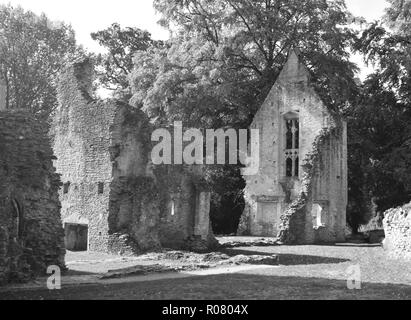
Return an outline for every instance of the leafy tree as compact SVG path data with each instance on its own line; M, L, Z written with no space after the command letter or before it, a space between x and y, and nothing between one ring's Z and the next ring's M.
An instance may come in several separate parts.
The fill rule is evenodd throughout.
M374 23L365 31L356 46L366 57L367 61L375 66L377 70L374 76L377 76L384 83L395 92L398 99L408 104L411 102L411 99L409 94L411 86L410 80L411 70L411 29L406 33L391 33L384 28L384 26Z
M386 17L385 17L389 27L394 28L397 32L402 33L406 33L410 34L411 26L411 0L387 0L391 4L387 12Z
M99 79L102 85L106 88L114 91L129 98L130 93L129 88L129 75L133 67L133 55L139 51L144 51L153 46L162 46L164 42L152 40L150 33L136 28L122 28L119 24L115 23L103 30L91 34L91 37L108 51L106 54L97 56L97 60L99 75Z
M285 61L288 51L292 46L300 48L309 66L327 93L329 102L338 107L344 104L355 85L353 80L355 68L349 61L349 54L347 50L354 42L355 32L348 27L354 19L346 9L344 1L280 1L220 0L216 1L198 0L179 0L171 2L162 0L154 1L157 10L163 14L162 24L166 26L172 26L175 36L170 42L170 50L153 50L137 55L135 61L136 69L132 76L134 93L134 102L142 106L152 116L162 120L180 118L188 114L190 119L182 119L193 124L204 122L215 126L232 125L247 126L275 81ZM152 67L150 81L144 81L142 75L147 73L144 63ZM340 88L347 88L342 94Z
M407 178L403 170L397 171L401 168L408 170L410 156L402 158L397 152L401 150L406 136L409 117L404 112L404 105L399 103L393 91L385 87L378 74L369 77L363 86L361 96L357 104L350 109L349 124L349 153L349 196L348 221L355 233L362 224L367 224L373 216L390 208L408 201L410 196L405 187L403 178ZM376 208L372 207L375 202Z
M408 7L406 1L390 1L394 4L388 11L386 19L397 26L392 34L386 30L383 25L376 23L371 24L363 33L356 46L359 51L365 55L367 61L376 67L375 73L369 76L362 88L361 97L356 105L350 109L350 126L349 130L350 138L349 154L351 158L349 162L350 172L349 176L350 198L350 217L355 229L359 224L368 223L370 198L374 200L379 215L389 208L401 205L411 200L411 132L411 30L404 27L407 15L403 9Z
M152 47L145 51L138 51L134 59L134 68L131 75L133 96L131 102L146 112L155 124L162 126L180 119L187 126L206 128L247 128L277 78L291 47L298 47L312 72L318 85L318 90L330 107L339 112L345 109L345 101L355 99L354 65L349 62L349 48L355 43L356 33L350 27L354 19L345 6L344 1L309 0L255 0L178 0L172 1L154 0L155 7L163 16L161 23L172 30L174 35L164 48ZM237 218L237 195L243 190L244 182L236 170L214 170L210 175L212 181L220 181L214 187L213 204L224 203L224 208L215 204L212 215L220 217L218 221L223 221L222 213Z
M74 32L71 27L62 23L53 23L44 15L38 16L29 11L25 11L21 7L15 8L10 5L0 5L0 72L6 83L7 88L6 107L10 109L25 109L42 118L46 118L57 104L55 78L65 63L76 56L80 52L76 44Z

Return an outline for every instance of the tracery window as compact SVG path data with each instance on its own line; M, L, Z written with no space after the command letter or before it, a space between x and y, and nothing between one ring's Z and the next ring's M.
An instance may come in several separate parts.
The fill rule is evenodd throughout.
M294 177L298 178L299 174L299 122L298 118L290 118L285 120L285 137L286 143L285 152L284 157L285 155L285 165L286 177Z

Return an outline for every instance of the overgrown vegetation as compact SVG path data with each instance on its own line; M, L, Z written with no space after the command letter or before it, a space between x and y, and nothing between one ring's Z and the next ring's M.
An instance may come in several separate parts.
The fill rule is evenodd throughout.
M307 236L303 234L308 230L305 228L306 220L307 205L312 198L313 179L314 173L319 164L321 155L321 151L335 133L340 129L341 123L337 122L335 127L331 129L323 130L316 138L312 146L312 150L303 161L303 177L301 182L302 188L300 194L296 200L292 202L285 212L280 217L281 222L279 227L280 231L278 235L279 241L285 244L297 244L306 242ZM294 230L294 233L289 231Z

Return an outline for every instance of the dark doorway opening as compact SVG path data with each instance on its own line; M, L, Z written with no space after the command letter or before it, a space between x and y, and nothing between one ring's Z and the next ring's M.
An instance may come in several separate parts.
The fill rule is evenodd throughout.
M65 223L65 245L67 250L72 251L88 251L88 225Z

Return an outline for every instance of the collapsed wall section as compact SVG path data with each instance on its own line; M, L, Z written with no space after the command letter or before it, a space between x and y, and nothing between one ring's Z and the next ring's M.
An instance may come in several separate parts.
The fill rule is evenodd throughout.
M110 130L111 134L110 155L113 168L110 187L109 219L108 217L109 232L112 236L110 245L111 251L117 251L120 244L117 239L124 239L137 251L157 250L160 246L158 231L160 209L158 204L159 200L158 189L153 176L150 172L148 158L150 147L149 127L144 115L140 111L125 105L116 116Z
M91 83L91 65L85 62L71 66L61 75L58 88L59 106L54 116L52 128L53 146L57 159L55 163L56 168L62 179L63 187L60 191L60 197L62 204L62 215L64 226L66 230L66 245L69 250L75 250L77 246L84 247L84 245L92 250L99 250L106 249L108 241L108 229L107 224L109 196L109 186L111 182L111 170L110 156L108 148L110 140L109 128L116 111L115 107L92 99L89 92L89 83ZM73 239L68 243L67 238L75 226L83 226L87 231L87 237L81 237L77 234L70 235ZM81 239L87 243L76 243Z

